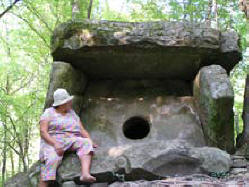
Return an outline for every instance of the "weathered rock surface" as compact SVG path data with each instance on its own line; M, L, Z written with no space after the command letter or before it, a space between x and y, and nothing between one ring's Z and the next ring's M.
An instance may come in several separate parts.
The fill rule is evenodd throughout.
M82 72L76 69L70 64L63 62L53 62L52 67L52 69L50 75L50 80L47 94L45 104L45 108L47 108L52 105L53 101L53 95L54 91L58 88L63 88L67 90L72 94L74 95L73 106L75 111L79 114L80 110L82 98L87 81L87 79Z
M31 186L31 184L27 173L26 173L20 172L22 173L19 173L11 178L11 180L8 180L5 184L6 187L22 187L27 186L27 187Z
M55 30L52 40L52 54L54 58L45 108L49 107L52 103L53 92L58 88L66 88L74 97L73 106L92 138L99 146L93 160L91 172L97 176L99 184L91 185L102 187L117 180L133 181L149 180L140 186L153 186L153 181L169 176L182 176L194 174L227 173L232 166L233 175L245 173L247 169L244 161L231 159L229 153L233 152L234 135L233 130L233 91L227 74L241 58L241 53L238 46L238 35L232 31L221 32L204 24L171 22L126 23L103 21L85 20L76 22L69 22L62 24ZM80 175L80 165L78 157L71 153L64 156L63 162L57 171L57 181L51 186L80 187L74 183L73 178ZM32 186L37 186L39 173L39 162L31 168L27 174L21 174L14 177L6 184L21 185L25 186L28 180ZM128 183L114 183L110 186L134 186L136 182Z
M194 96L199 113L202 124L204 134L207 141L208 145L218 147L226 150L231 153L235 152L234 151L234 115L233 111L234 97L233 89L225 69L218 65L211 65L202 68L196 77L194 84Z
M233 160L232 168L247 168L248 164L246 158L241 156L234 156L236 155L232 156L232 162Z
M203 66L213 64L220 64L229 72L241 58L241 53L238 45L239 37L235 32L231 31L222 32L212 28L204 23L172 22L137 22L135 23L87 20L63 23L55 30L52 41L52 54L55 61L63 61L68 62L80 68L90 79L103 78L159 78L193 80L199 69Z
M108 183L96 183L89 185L78 185L76 184L72 181L66 181L68 182L64 182L62 185L62 187L108 187L109 186Z
M38 187L39 182L40 170L40 163L38 160L27 172L27 173L22 172L15 175L8 180L5 184L6 187ZM59 184L55 181L50 183L50 187L59 187Z
M145 181L141 180L141 181L120 182L116 182L110 185L110 187L166 187L170 186L174 187L176 186L183 187L204 187L208 186L213 187L217 186L226 187L230 187L230 186L234 187L249 186L248 177L244 178L244 180L233 180L229 181L221 180L210 179L209 177L199 175L201 176L193 177L186 177L182 178L176 177L163 180L149 181Z
M93 83L87 89L84 98L82 107L83 107L81 116L86 128L90 133L94 141L102 147L109 148L115 146L121 146L130 143L147 143L151 141L183 140L191 146L204 146L206 145L200 122L199 122L197 114L193 105L193 97L174 97L170 96L158 97L151 95L136 97L136 89L125 89L121 95L117 93L111 97L104 97L105 90L113 91L115 94L115 87L108 89L107 84L102 83L102 88Z
M233 89L225 69L218 65L210 65L202 68L196 78L194 82L194 96L199 113L200 118L202 123L203 131L207 141L208 145L218 147L226 150L231 153L235 152L234 151L234 115L233 110L234 96Z
M165 141L167 142L158 141L156 142L151 142L132 145L130 144L110 148L109 150L99 151L96 152L95 158L91 172L98 178L99 182L109 182L113 180L112 172L115 173L124 174L124 181L147 180L156 180L168 176L173 176L177 175L180 176L198 173L210 174L212 172L229 172L232 162L230 158L230 155L223 151L216 148L205 147L197 148L190 147L183 141ZM80 175L80 166L78 158L74 155L70 155L65 158L62 164L58 170L58 178L60 183L64 181L73 180L73 177Z
M110 185L110 187L166 187L170 186L171 187L177 186L183 187L181 186L192 187L203 187L208 186L213 187L217 186L226 187L230 186L234 187L247 186L249 185L249 182L247 181L221 181L217 180L215 181L211 181L210 178L204 176L202 180L198 180L198 176L197 179L197 180L190 181L186 180L183 178L172 178L168 180L147 181L143 181L125 182L117 182Z
M117 175L121 176L122 180L128 181L145 180L158 180L170 176L181 176L200 173L205 174L210 174L210 172L229 172L232 162L229 154L217 148L203 147L196 148L190 147L183 141L158 141L156 142L152 142L136 144L133 145L129 144L122 146L113 147L109 149L101 149L96 151L91 172L93 174L97 177L98 181L102 185L107 185L105 184L115 182L114 176ZM58 169L57 174L57 181L60 185L74 187L73 178L80 175L80 162L76 154L71 153L65 155L62 163ZM35 186L38 182L39 172L39 163L37 163L25 176L27 180L17 180L20 185L27 184L25 182L30 180L31 186ZM15 182L12 187L17 186Z

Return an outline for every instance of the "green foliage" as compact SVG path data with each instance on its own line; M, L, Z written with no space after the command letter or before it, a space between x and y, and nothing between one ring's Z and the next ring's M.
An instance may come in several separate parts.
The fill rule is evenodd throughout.
M39 117L42 112L47 90L50 68L52 62L52 58L50 54L50 37L54 29L58 24L71 18L71 6L69 1L32 1L24 0L20 3L7 14L0 19L0 49L0 119L1 123L0 128L0 152L1 156L0 165L2 169L6 161L6 171L4 176L8 177L18 172L27 170L38 158L39 144L39 130L38 125ZM5 6L3 6L0 11L4 10Z
M47 90L52 58L50 54L50 42L52 33L57 25L72 18L72 12L71 1L65 0L22 0L0 19L0 119L0 156L0 165L2 170L5 158L6 160L6 177L10 176L30 166L34 161L38 159L39 141L38 121L43 108ZM232 29L236 30L241 36L241 48L243 51L243 59L234 69L231 73L231 81L233 85L235 94L235 102L234 109L237 114L241 116L243 105L244 81L246 74L248 71L249 59L246 50L249 44L249 24L245 17L238 7L238 0L171 0L167 1L163 0L115 0L115 2L110 0L94 0L92 8L91 18L98 19L120 21L186 21L201 22L210 21L211 26L218 27L223 30ZM88 9L89 1L77 0L81 5L81 14L82 18L86 18ZM12 1L0 0L0 12L2 12ZM239 117L240 131L242 130L242 121ZM4 148L6 149L8 155L4 155Z

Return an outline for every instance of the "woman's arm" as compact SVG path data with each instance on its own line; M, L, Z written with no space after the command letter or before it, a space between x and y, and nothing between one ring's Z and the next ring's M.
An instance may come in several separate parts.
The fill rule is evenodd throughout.
M89 138L92 143L93 147L97 148L99 146L97 144L93 143L93 142L89 134L85 128L84 127L82 122L80 120L80 125L81 135L86 138Z
M59 156L63 155L63 151L64 152L61 146L57 143L55 139L50 136L48 132L48 122L44 120L43 119L40 123L40 134L43 139L49 144L54 147L56 151Z
M40 122L40 134L43 139L49 144L52 146L54 146L55 142L56 143L55 139L51 137L48 133L48 122L44 120Z
M82 122L80 120L80 126L81 134L83 137L91 139L90 135L89 134L85 128L84 127Z

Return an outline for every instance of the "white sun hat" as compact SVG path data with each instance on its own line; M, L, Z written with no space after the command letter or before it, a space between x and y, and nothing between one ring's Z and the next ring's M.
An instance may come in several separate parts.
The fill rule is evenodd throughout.
M74 96L70 96L68 92L65 89L59 88L54 92L54 102L52 106L58 106L66 103L74 98Z

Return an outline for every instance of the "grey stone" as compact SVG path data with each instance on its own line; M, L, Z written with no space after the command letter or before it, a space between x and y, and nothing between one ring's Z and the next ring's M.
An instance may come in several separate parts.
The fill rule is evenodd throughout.
M91 184L91 187L108 187L108 183L93 183L95 184Z
M240 146L241 147L236 147L236 151L235 155L245 157L247 159L249 159L249 153L248 144L246 141L245 143ZM238 145L238 138L236 142Z
M63 163L61 166L60 165L57 171L57 179L61 184L64 181L72 181L75 176L80 176L81 168L80 160L78 158L76 154L74 154L70 157L68 157L65 155L64 154Z
M218 65L211 65L202 68L199 72L195 79L193 91L196 105L201 121L203 129L204 134L207 142L209 146L214 146L226 150L230 153L234 153L234 127L233 123L234 119L233 107L234 101L234 96L233 89L231 85L230 81L225 69Z
M91 173L97 177L97 183L90 186L106 186L109 182L113 186L154 186L163 185L162 181L158 183L154 181L167 177L182 176L197 174L205 175L214 172L228 172L232 164L231 156L225 151L232 153L234 148L233 115L233 91L227 74L241 58L241 53L238 45L239 37L234 31L220 31L212 28L205 23L171 22L144 22L132 23L90 20L62 23L55 31L52 38L52 53L54 61L51 72L45 107L52 106L54 89L63 88L68 90L70 94L75 96L73 103L73 108L80 116L84 126L90 134L94 142L98 144L92 164ZM81 165L79 159L75 153L66 153L57 171L56 186L81 187L73 182L73 178L80 176ZM40 168L38 162L25 174L21 174L10 179L7 184L24 186L29 182L32 187L38 185ZM233 157L234 165L243 166L238 161ZM123 180L130 182L117 183Z
M55 61L62 61L70 63L76 66L80 69L90 78L156 78L177 79L192 80L202 66L209 65L210 63L222 65L228 72L241 60L241 52L238 46L239 37L236 32L230 31L222 32L212 28L204 23L176 22L166 22L162 21L156 22L138 22L134 23L88 20L81 21L71 21L62 24L56 28L52 38L52 54Z
M68 181L63 183L62 182L62 187L78 187L78 185L77 185L72 181Z
M80 112L81 98L85 88L87 80L83 73L76 69L70 64L63 62L53 62L50 76L50 80L47 95L46 97L45 108L47 108L52 105L53 101L53 95L54 91L58 88L63 88L67 90L70 94L75 96L75 100L73 102L73 106L76 112L78 113Z
M38 161L32 165L26 173L21 172L15 175L8 180L5 184L6 187L24 187L37 187L39 182L40 166L40 162Z
M244 157L238 158L240 157L236 158L234 157L232 158L233 162L232 167L235 168L246 168L248 164L247 165L247 161Z
M200 148L192 148L190 152L191 152L192 156L197 158L203 161L201 166L204 171L208 174L212 172L217 172L215 173L223 172L225 173L229 171L231 166L232 166L232 161L230 156L228 153L217 148L209 147L202 147Z
M95 158L93 162L91 173L96 176L99 181L97 182L110 182L114 181L112 174L118 173L124 176L125 181L148 180L156 180L166 176L185 175L200 173L208 174L212 172L228 172L231 166L232 162L229 154L217 148L204 147L198 148L189 147L184 141L163 141L152 142L130 145L126 145L113 147L108 150L102 150L96 151ZM75 177L80 175L80 166L78 156L71 154L66 156L58 170L58 175L61 181L71 180ZM72 168L68 170L70 166Z
M238 175L236 174L246 173L247 172L247 168L232 168L230 172L231 174Z
M138 181L120 182L116 182L110 185L110 187L177 187L200 187L211 186L209 187L218 186L232 186L234 187L247 186L249 185L248 180L242 177L238 178L234 178L233 180L229 181L223 181L212 179L214 180L206 179L201 181L195 180L191 181L187 181L178 177L167 180L147 181Z
M40 174L40 161L38 161L32 165L28 172L28 176L30 181L31 186L38 186Z
M19 173L12 177L10 181L9 179L5 184L4 186L9 187L32 187L29 180L28 175L29 174L25 173L21 172L22 173Z
M227 30L229 31L222 32L221 35L221 48L222 52L230 52L239 51L239 47L238 43L235 42L238 41L239 41L239 37L237 33L233 30Z
M204 146L206 145L201 127L195 107L193 105L193 98L191 97L153 96L150 90L142 89L139 84L139 93L137 93L137 86L136 81L129 83L132 85L126 85L121 82L116 86L109 86L109 82L103 81L98 81L96 84L95 80L91 85L91 81L85 92L83 103L82 107L83 107L81 116L86 128L90 133L94 141L102 148L108 148L114 146L121 146L126 144L143 143L160 140L164 141L177 139L182 140L193 146ZM126 122L130 119L134 119L133 117L141 119L141 123L137 123L142 127L146 128L146 124L149 124L150 128L149 133L142 138L136 140L126 137L124 127ZM140 136L144 134L144 129L136 129L137 125L131 121L131 125L127 132L133 132L135 136ZM146 93L143 97L142 93ZM141 98L138 97L141 93Z
M106 182L114 182L115 180L112 173L117 174L118 172L120 176L124 176L124 180L128 181L147 180L156 180L168 176L181 176L199 173L207 174L211 172L228 172L231 164L230 156L225 152L216 148L205 147L199 148L188 147L184 141L168 141L164 142L153 142L136 145L126 145L122 147L113 147L108 150L97 150L95 156L91 173L95 175L100 183L94 184L96 186L106 186ZM81 187L72 181L75 176L80 176L80 167L79 160L76 154L70 153L72 154L65 155L62 163L57 172L57 181L63 186ZM38 170L38 165L35 165L29 173L36 173ZM15 179L11 178L10 183L14 186ZM16 184L25 184L19 180ZM38 181L39 174L32 177L37 177ZM32 187L38 186L33 183Z
M131 182L116 182L108 186L111 187L152 187L153 185L151 181L135 181Z
M63 185L60 187L108 187L108 184L106 183L94 183L90 185L78 185L73 182L75 181L67 181L61 184Z

